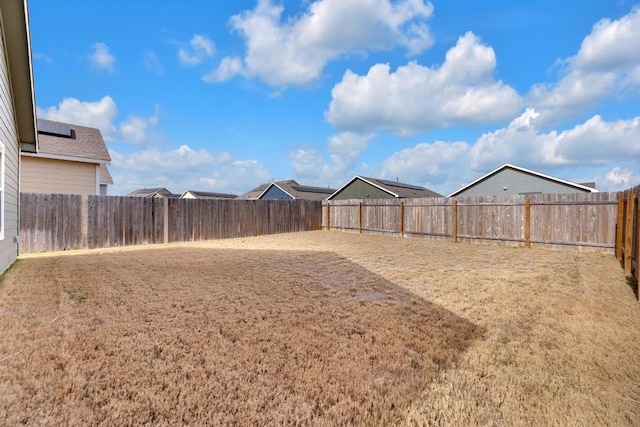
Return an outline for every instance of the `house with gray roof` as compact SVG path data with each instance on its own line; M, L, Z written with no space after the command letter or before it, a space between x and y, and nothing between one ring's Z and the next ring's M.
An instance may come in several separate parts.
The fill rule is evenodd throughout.
M238 199L253 200L257 200L260 196L267 188L270 184L271 183L264 183L238 196Z
M0 93L0 167L0 273L5 271L16 259L18 252L18 227L20 211L19 195L21 186L20 179L21 166L20 161L20 151L37 152L38 140L36 121L28 10L26 1L0 1Z
M132 197L164 198L180 198L180 194L176 194L163 187L155 187L153 188L140 188L133 191L125 195L127 196Z
M598 192L593 182L585 183L575 183L510 164L505 164L448 195L451 197L490 196L502 196L546 194L589 193Z
M286 180L273 182L267 185L257 199L262 200L324 200L336 190L328 187L318 187L302 185L291 179L292 180Z
M367 199L402 198L418 198L441 197L443 196L426 188L421 186L403 183L398 181L393 181L361 176L355 176L339 189L329 196L327 200Z
M38 145L36 152L22 151L21 156L22 167L20 175L21 185L21 192L36 193L77 194L86 195L107 194L108 185L114 184L107 167L111 159L99 129L37 118Z
M238 195L229 193L207 192L201 191L187 190L179 197L182 199L233 199L238 198Z

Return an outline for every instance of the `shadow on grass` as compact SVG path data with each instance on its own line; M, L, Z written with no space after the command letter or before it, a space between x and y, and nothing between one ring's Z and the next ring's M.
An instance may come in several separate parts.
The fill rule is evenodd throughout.
M340 256L330 252L173 248L121 253L28 259L12 272L9 280L19 281L24 270L52 271L47 283L21 283L27 296L30 287L47 286L63 288L81 287L92 296L81 304L62 300L63 318L52 331L51 346L33 351L29 366L19 361L12 362L13 373L6 373L0 384L10 397L0 413L11 414L7 422L28 420L35 424L45 419L66 424L79 417L86 423L177 423L244 424L388 425L400 422L403 412L443 370L452 367L474 339L484 332L479 327ZM20 381L26 374L38 379L38 389L24 389ZM24 413L28 407L42 408L39 413ZM20 322L20 318L0 318L0 322ZM18 305L31 302L15 299Z

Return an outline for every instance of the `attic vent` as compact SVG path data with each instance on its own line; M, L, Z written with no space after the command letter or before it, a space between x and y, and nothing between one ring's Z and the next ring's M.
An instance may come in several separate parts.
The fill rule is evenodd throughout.
M38 119L37 122L37 129L39 133L47 134L55 136L70 138L73 136L73 132L69 126L64 124L51 122L46 120Z

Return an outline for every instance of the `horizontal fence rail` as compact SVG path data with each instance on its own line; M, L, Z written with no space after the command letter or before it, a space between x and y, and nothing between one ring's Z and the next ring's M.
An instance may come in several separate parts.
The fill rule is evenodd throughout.
M517 246L587 249L615 253L629 278L637 282L639 272L640 236L640 185L624 192L579 194L452 198L357 200L323 202L307 201L199 200L45 194L20 194L20 253L204 240L323 229L487 243L499 243Z
M21 254L86 248L90 249L133 245L208 240L236 237L245 237L269 234L317 230L321 229L321 204L317 201L288 201L189 199L169 199L111 196L92 196L22 193L20 197L20 220L19 249Z
M402 236L417 236L458 241L494 242L531 247L541 247L593 249L613 253L616 247L616 224L618 212L618 193L515 196L491 196L487 197L407 199L353 200L323 202L323 229L366 233L388 234Z

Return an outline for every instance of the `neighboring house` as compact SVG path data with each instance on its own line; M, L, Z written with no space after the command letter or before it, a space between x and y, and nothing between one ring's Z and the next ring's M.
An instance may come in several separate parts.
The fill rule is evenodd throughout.
M99 129L41 119L37 119L38 143L37 153L22 150L21 156L20 191L26 193L47 193L93 195L107 193L107 186L114 183L106 167L111 160Z
M108 195L108 185L113 185L113 180L109 171L105 164L100 164L100 188L99 195Z
M327 200L367 199L402 198L418 198L441 197L443 196L424 187L394 181L384 180L368 177L356 176L331 195Z
M178 194L171 193L168 189L161 187L157 188L142 188L132 191L125 196L136 197L164 198L178 198L181 196Z
M27 1L0 1L0 94L0 167L0 272L5 271L15 260L18 254L20 150L35 152L37 148L37 138L32 66Z
M333 193L335 189L302 185L298 184L295 180L285 180L269 183L257 199L262 200L324 200Z
M557 178L509 164L505 164L469 184L450 194L449 197L488 196L503 196L541 194L591 193L599 191L595 189L595 183L585 183L579 184Z
M238 196L238 199L240 199L257 200L262 194L270 185L270 183L264 183L250 190L249 191Z
M182 199L234 199L238 197L237 195L228 193L205 192L201 191L187 190L179 197Z

